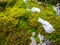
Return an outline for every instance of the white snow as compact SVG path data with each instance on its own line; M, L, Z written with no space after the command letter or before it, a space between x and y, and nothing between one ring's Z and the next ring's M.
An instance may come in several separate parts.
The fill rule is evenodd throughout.
M36 32L33 32L31 38L32 41L30 45L37 45L37 44L34 37L35 33Z
M37 4L39 4L39 5L43 3L41 2L36 0Z
M53 6L53 8L57 15L60 15L60 11L59 6Z
M57 7L53 6L54 11L57 12Z
M42 11L38 8L34 7L33 6L31 10L32 12L36 12L40 13Z
M45 39L44 35L38 34L38 39L39 37L40 42L41 43L37 44L35 38L34 39L35 32L33 32L31 37L31 41L33 41L29 44L32 45L43 45L50 44L52 43L48 40L47 40L43 42L42 41L42 40L46 40Z
M51 41L47 40L45 41L46 45L51 45Z
M38 34L39 40L40 40L40 44L44 45L42 44L46 45L41 41L44 40L44 36L40 34ZM38 43L38 45L39 45L39 44Z
M42 2L37 2L38 4L42 4Z
M26 3L27 0L22 0Z
M32 41L30 45L42 45L40 44L45 45L46 45L45 41L43 44L42 40L44 40L44 36L40 34L38 34L38 39L39 37L40 42L41 43L37 44L35 38L34 39L35 32L33 32L31 38Z
M47 38L46 41L44 36L45 35L38 34L39 40L40 40L40 44L37 45L51 45L51 40L50 42ZM45 40L44 42L41 40Z
M40 18L39 17L38 22L40 22L41 23L47 34L48 33L52 33L54 30L53 26L48 22Z
M40 34L38 34L38 36L40 39L41 42L44 38L44 36Z
M34 37L31 37L32 42L31 43L30 45L37 45L37 44Z
M58 10L57 12L57 16L58 14L60 17L60 10Z

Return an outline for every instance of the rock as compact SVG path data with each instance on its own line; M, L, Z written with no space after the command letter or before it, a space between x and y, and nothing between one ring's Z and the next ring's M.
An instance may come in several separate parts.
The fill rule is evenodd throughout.
M46 33L52 33L54 30L53 26L48 22L40 18L39 17L38 22L40 22L45 30Z
M42 11L38 8L34 7L33 6L31 10L32 12L36 12L40 13Z

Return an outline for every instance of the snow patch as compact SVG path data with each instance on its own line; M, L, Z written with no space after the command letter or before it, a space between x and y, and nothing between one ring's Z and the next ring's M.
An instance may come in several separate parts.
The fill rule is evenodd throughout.
M40 18L39 17L38 22L40 22L41 23L47 34L48 33L52 33L54 30L53 26L48 22Z
M26 3L27 0L22 0Z
M44 40L44 36L40 34L38 34L39 40L40 40L40 44L45 45L43 44L46 44L41 41ZM39 44L38 43L38 45L39 45Z
M37 44L34 37L35 33L36 32L33 32L31 38L32 41L30 45L37 45Z
M59 6L53 6L53 8L57 15L60 15L60 11Z
M57 16L58 14L60 17L60 10L58 10L57 12Z
M54 11L57 12L57 7L53 6Z
M36 12L40 13L42 11L38 8L34 7L33 6L31 10L32 12Z

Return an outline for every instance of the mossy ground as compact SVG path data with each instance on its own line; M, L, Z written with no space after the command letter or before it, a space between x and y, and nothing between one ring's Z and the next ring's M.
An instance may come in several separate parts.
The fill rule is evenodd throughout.
M26 3L29 3L27 5L22 1L24 0L15 0L14 3L10 2L10 4L8 0L8 2L5 6L5 10L1 12L0 10L0 45L30 45L31 40L30 39L32 32L36 32L42 34L43 36L44 34L46 38L52 40L55 44L56 45L60 44L60 16L57 16L53 9L52 10L53 7L52 6L54 5L48 4L45 6L44 7L39 5L34 1L36 0L30 0ZM46 33L43 28L41 24L37 21L39 17L40 17L49 22L52 24L55 30L53 33L49 34ZM36 7L41 9L41 11L38 15L38 13L33 13L25 9L28 8L25 6L29 6L30 10L32 7Z

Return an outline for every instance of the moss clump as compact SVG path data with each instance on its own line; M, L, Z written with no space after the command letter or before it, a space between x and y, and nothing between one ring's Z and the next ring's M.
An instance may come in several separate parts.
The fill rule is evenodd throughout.
M0 38L1 42L0 44L3 45L30 45L31 39L30 41L31 33L34 32L35 32L45 35L46 38L51 40L52 41L57 43L53 43L57 45L60 44L59 41L60 43L59 37L60 39L60 20L59 22L60 18L60 17L55 14L54 10L52 10L52 5L48 4L44 7L40 6L41 5L36 4L35 0L29 0L27 6L28 4L30 9L33 7L37 7L41 9L41 11L38 15L38 13L33 13L29 11L26 10L26 7L27 9L25 2L24 4L23 0L15 0L15 3L13 0L14 3L13 4L8 1L7 5L5 5L5 11L1 12L0 13L0 34L1 36L0 37L4 37L2 38L4 39ZM40 17L49 22L52 24L55 30L53 33L49 34L46 33L43 28L41 24L39 23L37 22L39 21L37 21L39 17ZM39 42L37 35L36 37L36 41Z

